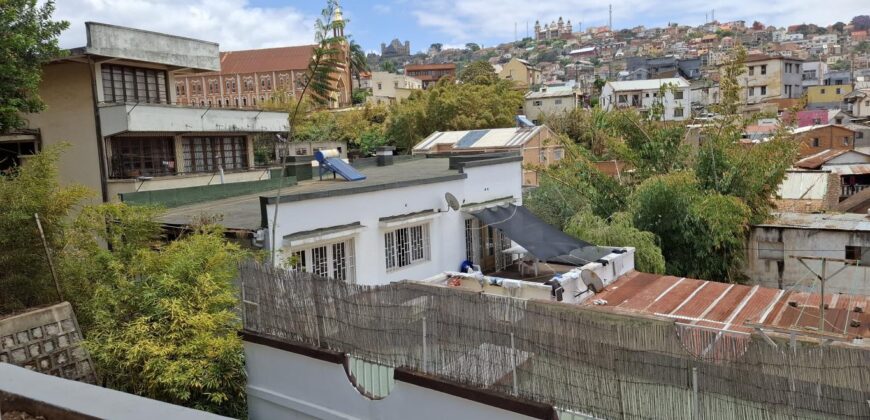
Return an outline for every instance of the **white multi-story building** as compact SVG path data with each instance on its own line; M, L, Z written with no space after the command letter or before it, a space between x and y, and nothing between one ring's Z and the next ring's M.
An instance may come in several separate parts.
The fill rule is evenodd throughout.
M178 207L170 210L161 220L168 226L186 226L204 212L224 215L220 223L242 237L252 238L255 246L272 252L272 228L275 227L277 265L358 284L385 284L411 278L426 278L447 268L455 269L470 256L466 247L456 245L466 244L467 221L474 221L470 212L490 206L522 203L522 156L505 153L438 158L380 156L378 166L371 160L354 161L355 168L367 179L353 182L326 175L284 187L279 198L274 191ZM498 250L510 248L510 241L492 232L486 232L475 241L480 248L474 255L499 255L495 260L479 261L491 271L506 263L497 258L506 258ZM449 193L458 200L460 207L457 211L449 207L445 197ZM277 206L277 225L274 217Z
M689 118L691 113L691 102L690 84L683 78L660 79L625 81L611 81L606 83L603 88L599 103L606 110L617 108L634 108L647 115L657 104L662 106L662 119L680 121Z

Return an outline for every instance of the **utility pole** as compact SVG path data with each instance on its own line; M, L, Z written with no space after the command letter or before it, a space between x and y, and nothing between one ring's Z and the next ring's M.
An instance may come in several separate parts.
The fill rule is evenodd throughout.
M820 281L820 294L821 294L819 306L819 324L818 331L823 333L825 328L825 283L829 280L837 275L850 266L856 265L860 262L858 260L823 257L805 256L791 256L791 258L796 259ZM830 275L827 274L827 262L839 262L844 263L842 267ZM807 265L805 261L821 261L821 273L818 273L813 269Z
M610 32L612 32L613 29L612 24L612 4L609 4L609 22L608 27Z

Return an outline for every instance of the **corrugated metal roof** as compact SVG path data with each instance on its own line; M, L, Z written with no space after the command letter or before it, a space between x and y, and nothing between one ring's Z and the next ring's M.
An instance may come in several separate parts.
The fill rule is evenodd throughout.
M524 144L540 132L543 126L535 127L521 127L481 130L452 131L448 132L435 132L415 146L412 150L419 151L429 150L438 145L451 144L458 149L490 148L501 147L517 147Z
M606 82L616 91L648 90L657 89L668 83L676 85L678 87L689 87L690 85L684 78L679 77L677 78L651 79L647 80L617 81Z
M819 294L787 291L762 287L723 283L636 272L632 272L619 278L592 299L585 300L581 305L632 313L661 316L675 319L677 323L717 329L722 331L749 333L754 329L746 324L760 324L770 327L790 329L817 328L819 321ZM870 338L870 316L867 312L870 306L870 296L833 295L824 296L829 309L825 309L826 331L853 337Z
M853 164L849 165L825 165L820 168L824 170L829 170L839 175L859 175L870 174L870 164Z
M817 169L832 158L837 157L851 151L846 149L827 149L802 159L795 163L796 167L807 169Z
M824 230L859 231L870 232L870 219L864 214L851 213L835 214L822 213L818 214L796 213L782 212L784 213L776 213L773 220L767 223L759 224L754 226L767 227L785 227L803 229Z

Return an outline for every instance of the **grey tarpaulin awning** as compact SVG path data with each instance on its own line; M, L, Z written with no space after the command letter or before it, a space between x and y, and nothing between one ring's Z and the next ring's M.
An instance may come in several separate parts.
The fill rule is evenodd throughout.
M581 265L598 259L610 253L609 249L600 248L584 241L575 238L544 222L524 207L510 204L506 206L498 206L485 209L471 213L484 224L497 228L504 232L510 239L519 244L535 257L541 260L576 265Z

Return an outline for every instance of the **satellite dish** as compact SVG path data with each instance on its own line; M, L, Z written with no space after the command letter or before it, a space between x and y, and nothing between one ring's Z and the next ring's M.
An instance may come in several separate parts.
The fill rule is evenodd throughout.
M604 288L603 282L599 276L594 272L590 270L581 270L580 276L587 288L595 293L601 292Z
M460 208L460 203L456 197L452 194L450 192L446 192L448 193L445 193L445 199L447 203L449 208L457 212Z

